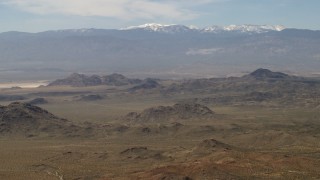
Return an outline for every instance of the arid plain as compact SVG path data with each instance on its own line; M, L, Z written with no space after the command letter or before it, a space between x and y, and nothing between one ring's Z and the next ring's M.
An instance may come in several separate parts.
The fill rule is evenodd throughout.
M259 69L242 77L182 80L132 79L116 74L105 76L91 76L76 74L37 88L9 88L1 90L0 125L0 179L156 179L320 179L320 79L293 76L264 69Z

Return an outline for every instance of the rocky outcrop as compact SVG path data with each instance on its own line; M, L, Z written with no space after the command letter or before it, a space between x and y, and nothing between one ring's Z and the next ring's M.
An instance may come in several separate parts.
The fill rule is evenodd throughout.
M161 86L157 81L157 80L149 78L148 78L143 81L142 82L142 83L129 89L130 92L136 92L134 91L144 90L155 89L161 87Z
M274 72L267 69L259 68L261 69L258 69L246 76L247 77L251 77L257 79L271 78L276 79L282 79L291 77L287 74L280 72Z
M120 153L121 156L126 159L138 160L151 159L161 160L166 158L167 157L163 156L161 151L153 150L150 149L146 147L133 147L125 150Z
M198 119L204 119L213 118L214 114L215 114L212 110L207 107L203 105L197 104L176 104L172 106L162 106L154 107L146 109L140 113L132 112L128 114L125 117L126 120L137 122L158 122L170 120L177 120Z
M215 139L206 139L204 140L198 144L195 148L197 150L205 151L209 151L221 149L231 149L231 146L222 142L219 141Z
M39 107L25 103L15 102L5 106L0 106L0 135L11 135L26 136L47 135L51 136L55 135L60 134L60 135L69 131L77 130L77 127L70 122L64 119L58 117Z

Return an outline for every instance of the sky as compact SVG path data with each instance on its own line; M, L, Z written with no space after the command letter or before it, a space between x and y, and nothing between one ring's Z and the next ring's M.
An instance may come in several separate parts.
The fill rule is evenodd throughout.
M201 28L213 25L251 24L262 25L283 25L289 28L294 28L320 30L320 23L318 23L320 15L320 0L0 0L0 32L12 31L35 32L39 32L49 30L90 28L113 29L121 28L148 23L173 24L193 25Z

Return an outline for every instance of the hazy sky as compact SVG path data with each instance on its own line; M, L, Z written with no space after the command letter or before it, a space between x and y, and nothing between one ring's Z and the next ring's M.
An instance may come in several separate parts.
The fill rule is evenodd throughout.
M320 30L320 0L0 0L0 32L11 31L13 30L18 31L37 32L46 30L82 28L119 28L153 22L167 24L177 24L194 25L200 27L215 25L246 24L277 24L295 28L312 29Z

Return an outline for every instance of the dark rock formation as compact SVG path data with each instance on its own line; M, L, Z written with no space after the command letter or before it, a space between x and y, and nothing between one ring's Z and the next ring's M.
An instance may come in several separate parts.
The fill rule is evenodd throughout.
M127 159L141 159L139 160L148 159L155 159L159 160L167 158L166 157L162 155L162 152L154 150L151 150L146 147L133 147L125 150L120 153L121 156Z
M50 83L48 86L64 86L62 85L69 86L81 87L84 86L91 86L106 85L119 86L135 84L137 84L141 82L141 80L137 79L130 79L120 74L113 74L105 76L101 76L95 75L89 76L82 74L75 73L64 79L59 79Z
M172 106L159 106L157 107L149 108L140 113L132 112L128 114L125 118L126 119L131 121L146 122L160 121L173 120L195 119L203 119L212 118L214 114L212 110L205 106L198 104L176 104Z
M272 78L277 79L281 79L290 77L290 76L284 73L278 72L274 72L267 69L260 68L246 76L252 77L257 79Z
M140 84L129 89L129 91L134 92L134 91L143 90L153 89L161 87L161 86L157 81L157 80L149 78L146 79Z
M213 139L206 139L204 140L200 143L199 144L197 147L198 148L210 149L215 148L230 148L230 145L228 145L217 140Z
M218 141L214 139L206 139L201 142L193 149L193 153L197 155L205 154L210 153L216 152L218 151L222 151L231 150L232 146L229 145L222 142Z

